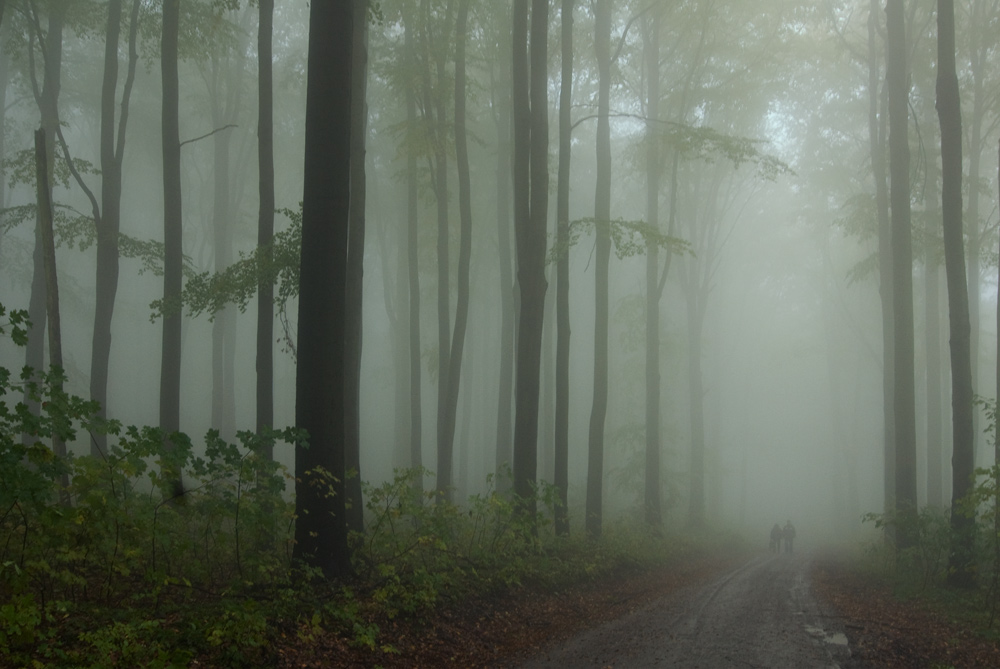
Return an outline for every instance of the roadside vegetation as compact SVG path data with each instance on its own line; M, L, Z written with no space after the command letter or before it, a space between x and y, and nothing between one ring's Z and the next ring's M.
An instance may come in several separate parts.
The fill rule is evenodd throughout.
M383 627L393 621L430 622L441 610L469 599L501 596L525 585L547 591L629 570L653 568L693 552L699 541L650 533L637 513L610 527L600 541L556 536L551 530L555 497L550 487L537 490L538 515L525 519L495 487L460 504L447 503L417 486L425 472L400 470L391 482L365 486L366 529L352 536L354 577L334 583L291 560L295 509L287 470L262 456L266 446L292 444L307 436L290 429L265 433L240 432L236 443L228 443L212 430L198 443L182 434L165 435L157 428L126 426L96 418L96 405L63 392L59 369L40 376L27 369L18 377L0 370L0 666L186 666L194 660L213 666L248 666L275 663L277 648L294 644L300 653L332 634L346 647L384 655L398 652ZM100 456L55 457L47 442L54 436L72 444L99 431L110 435L108 450ZM2 334L23 343L25 313L0 313ZM40 418L27 411L24 396L41 404ZM175 490L170 472L183 472L184 490Z

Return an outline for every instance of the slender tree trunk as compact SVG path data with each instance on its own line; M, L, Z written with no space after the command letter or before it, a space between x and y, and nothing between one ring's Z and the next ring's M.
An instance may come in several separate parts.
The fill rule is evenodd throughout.
M887 83L889 94L890 189L893 262L894 378L895 473L895 511L902 522L897 527L897 547L903 550L912 545L916 537L910 536L908 518L917 511L914 356L912 270L908 128L908 107L909 87L906 63L906 42L902 0L889 0L887 7L887 32L888 36Z
M925 280L925 335L926 377L927 493L926 502L929 507L941 509L944 504L942 469L943 442L942 437L942 422L940 308L940 272L939 249L928 241L924 246ZM937 223L940 207L937 188L938 174L936 158L927 161L927 178L928 186L925 190L926 230L926 240L936 239Z
M557 278L556 311L557 331L555 397L555 465L554 480L559 502L555 511L555 532L560 535L568 535L570 530L568 510L568 467L569 377L570 322L569 305L569 209L572 125L571 120L573 63L573 14L576 0L563 0L561 22L562 69L559 108L559 160L557 190L557 234L556 247L559 252L556 270Z
M180 307L182 284L182 219L181 160L179 130L179 100L178 49L180 0L163 0L161 55L162 97L162 138L164 205L164 278L163 301L167 311L163 318L160 382L159 425L167 437L165 446L168 450L174 447L168 435L180 430L180 389L182 313ZM182 494L183 488L180 471L169 471L164 474L175 495Z
M596 236L594 374L593 399L589 429L588 466L585 527L589 536L596 538L600 536L602 527L604 436L608 399L609 270L611 243L610 233L611 203L610 86L610 54L611 0L596 0L594 7L595 17L595 48L599 77L598 110L595 203Z
M368 23L367 18L368 0L354 0L352 99L351 158L349 243L346 285L347 295L346 370L345 391L346 469L348 476L346 483L348 524L349 531L364 532L364 521L361 476L361 415L360 396L363 329L363 270L366 218L366 155L367 113Z
M509 472L513 459L513 386L515 350L515 291L511 242L511 107L507 93L512 85L510 72L505 63L510 62L511 54L508 41L501 39L500 74L497 84L497 131L498 135L497 158L497 222L500 301L501 316L499 390L497 413L495 464L497 491L506 491L512 486ZM509 15L505 19L505 27L509 26Z
M46 161L51 201L52 172L54 165L54 140L59 121L58 102L61 86L61 73L63 28L67 5L66 0L57 0L48 6L47 32L44 37L44 71L41 92L37 100L41 118L41 126L45 132ZM33 271L28 309L30 324L25 352L25 365L38 372L44 371L45 363L46 297L44 246L41 219L36 219ZM33 415L39 415L40 405L25 392L24 402ZM29 434L22 438L29 444L32 440ZM36 35L39 40L43 39L41 35Z
M948 288L952 387L953 450L952 461L952 508L951 521L953 541L949 562L949 584L970 588L974 584L973 543L974 518L959 511L958 503L971 490L974 464L973 393L971 366L969 296L966 283L962 215L962 139L960 98L955 59L954 7L952 0L938 0L938 45L937 106L941 131L942 178L942 212L945 253L945 268Z
M118 80L118 54L122 13L122 0L110 0L109 5L104 72L101 101L101 131L100 146L102 179L101 214L97 223L97 253L94 326L92 343L90 391L91 399L99 403L98 416L107 417L109 367L112 342L112 323L119 278L119 254L118 237L120 229L123 154L131 92L138 60L137 46L140 0L133 0L130 16L128 70L121 100L121 114L116 131L115 118L115 97ZM91 435L91 455L98 456L106 453L107 435L96 433Z
M407 153L407 253L409 345L409 400L410 432L409 436L410 466L416 472L423 472L422 453L421 363L420 336L420 296L418 254L419 233L418 228L419 216L418 207L417 156L412 138L416 131L417 117L415 84L411 81L406 84L407 132L411 139ZM404 53L410 62L416 61L416 53L413 43L413 18L409 11L404 9ZM418 492L422 491L423 478L421 473L416 476L414 483Z
M53 224L53 213L45 135L45 129L38 129L34 134L36 173L38 220L42 238L46 289L46 311L48 319L48 335L50 362L53 369L63 370L59 300ZM61 435L55 432L52 436L52 450L57 459L64 459L67 454L66 444ZM69 504L68 486L69 482L68 474L64 473L60 478L60 500L65 505ZM53 395L60 396L63 392L63 383L58 379L53 386Z
M273 26L274 0L259 0L258 57L258 165L259 173L258 248L265 255L264 260L269 266L273 255L274 214L275 206L273 110ZM273 357L274 331L274 284L269 277L258 284L257 300L258 304L256 342L256 428L258 432L274 426L273 384L274 380ZM268 444L264 456L273 460L273 445Z
M2 22L0 22L0 127L5 127L7 98L6 92L10 77L10 59L6 52L7 32ZM2 211L6 206L6 179L0 179L0 244L2 244L4 215ZM0 164L2 164L6 157L5 133L0 132ZM2 11L2 0L0 0L0 11Z
M893 409L894 403L894 361L893 347L894 335L892 309L893 300L892 279L892 261L889 213L889 202L885 169L885 113L880 114L880 58L877 46L877 23L881 11L878 0L871 0L868 27L869 65L869 141L876 200L878 227L879 287L882 321L883 365L882 369L884 482L884 512L890 512L894 506L895 474L895 434Z
M455 431L470 299L470 279L472 224L471 188L466 125L466 50L467 28L470 0L459 0L456 25L455 76L455 139L459 197L460 243L458 260L457 295L454 329L451 339L448 386L448 421L446 425L453 452Z
M688 525L692 528L701 528L705 522L706 506L705 481L704 390L702 364L702 337L705 312L704 305L704 296L699 290L696 275L691 282L691 290L687 299L687 313L689 348L689 394L691 425L690 492L690 499L688 513Z
M660 493L660 400L661 387L660 366L660 327L659 246L655 240L649 240L646 251L646 391L645 434L646 438L644 502L646 522L655 527L662 525ZM659 51L660 29L660 14L654 10L650 14L648 27L643 31L647 86L646 125L647 223L654 230L659 229L659 199L661 172L657 126L659 119L660 87Z
M323 571L329 577L342 577L352 573L347 538L345 478L345 441L346 341L349 324L346 294L350 203L353 70L354 0L311 3L308 61L302 238L296 381L296 425L308 432L308 445L296 445L296 522L293 558Z

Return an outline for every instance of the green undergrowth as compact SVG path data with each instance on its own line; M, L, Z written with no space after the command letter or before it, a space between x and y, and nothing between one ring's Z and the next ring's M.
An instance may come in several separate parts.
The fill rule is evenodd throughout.
M305 437L294 430L240 433L228 441L212 430L202 440L98 419L96 405L62 392L64 377L58 369L42 375L26 369L18 378L0 367L0 667L94 667L264 666L275 663L280 649L325 646L332 637L343 644L384 653L398 652L383 629L390 620L429 621L443 608L474 598L494 596L524 586L548 590L629 570L651 569L724 538L662 536L628 515L609 524L602 540L556 537L552 531L554 491L545 485L537 491L537 516L525 517L489 479L486 491L454 505L418 488L427 472L400 469L390 482L364 485L366 531L352 535L354 577L334 582L292 561L294 514L289 473L264 455ZM51 447L53 436L67 443L101 443L98 455L56 457ZM24 312L5 313L0 304L0 334L24 341Z

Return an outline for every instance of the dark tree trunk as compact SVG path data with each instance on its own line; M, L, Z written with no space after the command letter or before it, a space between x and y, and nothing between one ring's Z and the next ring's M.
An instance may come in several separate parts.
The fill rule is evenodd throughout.
M6 52L6 31L0 22L0 127L5 127L7 98L7 86L10 80L10 59ZM2 211L6 206L6 179L0 179L0 243L2 243L3 229L3 215ZM4 133L0 132L0 165L5 160L6 156L5 140Z
M311 3L308 60L302 238L298 327L296 391L296 425L308 432L308 443L296 446L296 516L294 558L323 571L329 577L341 577L351 574L345 503L345 397L347 317L346 290L350 204L353 29L353 0L339 0Z
M128 70L121 101L121 114L116 131L115 118L115 96L118 79L118 54L123 0L112 0L109 4L104 72L101 101L101 131L100 146L102 179L101 214L97 221L97 252L94 329L92 343L90 393L91 399L99 403L99 416L107 417L107 396L112 335L111 331L119 277L119 257L120 205L122 190L122 164L130 98L138 57L137 44L140 0L133 0L129 26L129 53ZM106 452L106 434L94 433L91 438L91 455L98 456Z
M955 57L954 9L952 0L938 0L938 32L937 105L941 131L942 178L942 214L945 255L945 266L949 304L950 346L952 374L953 453L952 458L952 508L951 521L953 540L949 562L949 584L971 588L974 582L973 545L974 517L961 512L957 504L972 489L974 461L973 393L971 365L969 299L966 282L962 214L962 129L960 99Z
M362 320L363 304L363 268L366 219L365 215L366 197L365 141L367 130L367 25L368 0L354 0L354 32L352 85L351 178L349 238L346 285L347 295L347 308L345 404L346 456L347 523L349 531L364 532L364 521L361 476L361 418L360 395L363 328Z
M58 102L61 85L61 72L63 28L67 4L66 0L57 0L48 6L47 32L44 37L44 66L43 82L40 95L37 100L41 118L41 126L45 132L46 161L51 201L52 172L54 165L54 140L59 121ZM33 271L28 309L30 322L28 340L25 351L25 365L40 373L45 366L46 294L44 247L40 219L36 219ZM38 415L41 406L25 393L24 402L32 414ZM31 437L25 434L24 440L30 443ZM39 33L38 40L43 39Z
M646 522L655 527L662 525L660 491L660 398L661 388L660 365L660 326L659 247L654 239L647 242L646 271L646 390L645 433L646 439L644 504ZM661 171L657 126L659 121L660 81L659 61L660 57L660 14L653 9L649 18L649 24L643 32L647 87L646 128L647 223L654 230L659 228L659 198Z
M57 278L53 221L53 213L46 144L44 129L39 129L34 134L38 217L43 246L43 255L46 289L46 312L48 319L48 336L50 363L53 369L63 370L58 282ZM52 437L52 449L55 456L63 460L67 454L66 444L61 436L54 433ZM68 488L69 484L68 474L63 473L60 478L60 499L65 506L69 504ZM61 380L54 382L53 391L55 396L62 395L63 385Z
M556 318L557 322L554 444L555 448L554 481L559 503L555 511L555 532L560 535L568 535L570 528L568 512L568 450L570 317L569 310L569 207L572 127L571 120L573 64L573 13L576 0L563 0L561 22L561 84L559 106L559 158L557 192L557 232L556 247L559 252L556 270Z
M410 467L416 472L422 472L423 467L422 450L421 365L420 334L420 296L418 254L419 198L417 176L417 155L411 140L407 155L407 248L409 347L409 401L410 431L409 435ZM411 139L416 130L417 118L415 84L410 80L406 86L407 128ZM416 52L413 43L413 20L408 10L404 10L404 56L410 63L416 60ZM414 483L418 491L422 491L423 483L422 473L417 473Z
M159 425L167 437L165 448L174 448L168 436L180 429L180 389L182 313L180 307L182 284L182 207L179 123L178 35L179 29L180 0L163 0L161 54L162 96L162 139L164 206L164 265L163 300L168 312L163 316L159 410ZM171 471L164 474L175 496L183 491L180 471Z
M596 0L594 7L595 17L595 53L599 72L598 115L596 146L596 163L597 169L595 193L596 250L595 289L595 333L593 399L589 429L588 464L585 526L589 536L596 538L600 536L602 527L604 437L608 398L609 271L611 243L610 233L611 183L610 105L610 56L611 0Z
M892 238L894 357L895 496L895 511L901 523L897 525L897 548L904 549L912 545L916 538L910 535L907 519L917 512L914 353L914 335L910 199L908 127L908 106L909 88L906 61L905 25L902 0L890 0L887 4L887 29L888 39L887 84L889 95L890 194Z
M925 234L927 241L924 246L925 284L926 422L927 460L926 505L939 509L943 507L944 501L942 470L943 435L942 420L941 366L940 307L940 272L939 249L930 240L936 239L940 208L937 186L938 180L937 160L927 160L927 187L925 191Z
M506 64L511 58L510 43L501 39L499 77L496 85L497 127L498 138L497 155L497 220L500 303L501 315L499 389L497 413L495 463L496 486L498 491L507 491L511 486L509 471L512 465L513 393L516 306L511 239L511 213L510 209L511 187L511 103L507 93L512 85L510 72ZM509 14L504 21L505 27L509 29Z
M449 488L455 486L451 474L454 457L454 442L463 356L467 327L470 296L470 274L472 221L470 176L466 130L466 49L467 27L470 0L459 0L456 24L455 71L455 116L454 127L459 194L460 241L458 261L457 294L454 329L450 337L448 378L440 380L447 385L446 405L442 424L438 427L445 432L439 436L439 443L445 446L438 451L448 458L438 464L445 465L449 475L446 480Z
M536 505L533 487L537 476L537 452L541 350L547 284L544 271L547 227L548 169L547 43L548 0L532 0L530 70L526 61L527 13L526 2L516 2L514 12L515 204L515 224L520 294L517 343L513 483L521 511L529 518L534 516ZM526 184L517 170L524 166L531 179Z
M273 255L274 213L275 205L273 119L273 26L274 0L259 0L258 59L258 160L259 175L258 247L265 255L264 261L269 264ZM256 342L256 428L258 432L273 427L273 400L274 288L272 280L259 282ZM273 446L268 444L264 455L269 459L273 459Z

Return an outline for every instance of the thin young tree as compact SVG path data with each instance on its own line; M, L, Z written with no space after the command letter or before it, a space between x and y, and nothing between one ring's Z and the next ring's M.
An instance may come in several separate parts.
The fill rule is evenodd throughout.
M594 46L598 69L598 117L596 145L597 170L595 192L596 251L595 256L595 319L593 399L589 428L586 506L585 526L588 535L595 539L601 535L602 525L604 445L604 432L608 400L609 273L611 243L610 226L611 210L610 80L611 68L610 34L611 30L611 0L597 0L594 4L595 24Z
M569 299L569 221L571 146L572 125L571 120L573 65L573 14L576 0L563 0L561 8L561 81L559 105L559 156L557 186L557 230L556 247L559 251L556 270L556 318L557 322L554 451L554 482L560 502L556 508L554 521L556 534L568 535L570 528L568 512L568 468L569 376L570 326Z
M297 444L295 462L296 490L296 521L293 557L333 578L351 573L346 520L345 399L347 316L346 292L350 206L352 81L354 25L354 0L329 0L310 4L302 233L297 345L296 426L308 432L308 443Z
M896 528L897 548L908 548L916 538L911 536L909 519L917 511L916 480L916 453L912 260L908 126L909 82L907 72L905 24L902 0L890 0L887 4L887 39L888 43L887 76L889 123L891 234L893 279L894 375L895 485L895 512L900 521Z
M955 55L954 0L938 0L938 59L936 93L941 136L942 178L942 219L945 253L945 267L949 305L950 349L952 376L952 505L951 522L953 541L950 552L948 582L955 586L970 587L974 584L973 541L974 517L961 512L957 506L973 486L974 450L973 395L971 364L969 298L966 277L963 232L962 169L962 132L961 105Z

